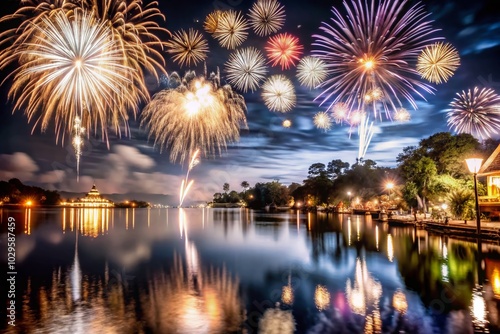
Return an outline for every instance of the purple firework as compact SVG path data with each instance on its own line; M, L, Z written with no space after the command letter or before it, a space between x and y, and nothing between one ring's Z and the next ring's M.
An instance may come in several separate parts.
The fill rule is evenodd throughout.
M419 55L423 47L434 41L443 38L430 36L438 29L433 29L427 13L420 3L407 7L407 0L353 0L350 4L344 0L344 6L347 12L346 19L336 8L332 8L332 24L323 22L320 28L323 34L315 34L313 45L316 49L312 52L326 63L329 78L319 86L323 91L317 98L322 100L321 104L328 103L329 109L338 102L345 102L351 110L364 110L371 106L377 116L377 106L382 106L387 118L391 119L391 113L402 107L402 100L406 100L417 110L413 94L424 98L419 89L431 94L435 91L433 87L422 81L415 67ZM372 98L371 93L377 91L382 93L383 99Z
M451 109L447 110L447 122L450 127L458 133L468 133L481 139L491 138L491 136L500 132L500 97L492 89L484 88L480 90L477 86L471 91L470 89L466 92L459 93L450 104Z

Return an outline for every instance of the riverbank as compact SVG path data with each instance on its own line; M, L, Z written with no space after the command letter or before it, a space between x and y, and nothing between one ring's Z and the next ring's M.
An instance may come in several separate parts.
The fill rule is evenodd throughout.
M387 219L387 224L390 226L411 226L423 228L430 232L439 233L456 237L473 238L477 239L478 237L485 240L500 242L500 222L482 221L480 223L480 233L478 233L476 221L466 220L468 221L460 220L448 220L448 222L434 220L424 217L425 218L415 220L413 216L397 216Z

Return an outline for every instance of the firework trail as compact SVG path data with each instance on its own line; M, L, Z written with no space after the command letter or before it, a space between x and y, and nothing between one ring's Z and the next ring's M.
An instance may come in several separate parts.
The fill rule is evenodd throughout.
M200 152L198 148L192 155L191 158L186 175L186 176L182 181L180 189L180 202L179 207L181 207L187 194L194 182L194 180L189 181L189 172L200 162L199 158L199 154Z

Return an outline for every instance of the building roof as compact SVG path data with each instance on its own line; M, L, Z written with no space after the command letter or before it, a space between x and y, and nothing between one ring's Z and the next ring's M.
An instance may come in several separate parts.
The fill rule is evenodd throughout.
M484 163L481 167L478 173L478 176L484 176L492 174L500 173L500 145L498 145L498 146L495 150L490 156Z

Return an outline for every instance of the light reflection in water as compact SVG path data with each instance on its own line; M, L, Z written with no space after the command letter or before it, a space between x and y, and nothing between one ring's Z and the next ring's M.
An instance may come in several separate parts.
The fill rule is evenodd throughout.
M472 292L472 302L470 308L470 312L472 316L472 321L476 332L489 333L487 326L489 322L487 316L486 303L484 297L484 293L482 285L476 285Z
M355 277L352 285L350 278L347 279L346 286L346 297L350 307L353 312L360 315L366 315L367 311L370 307L377 309L382 292L382 288L381 284L373 279L367 269L366 262L357 257L356 262Z
M292 305L294 300L294 294L293 289L291 283L291 276L289 273L288 278L288 284L284 286L283 285L281 299L283 303L290 305Z
M394 256L394 252L392 236L393 235L389 234L387 236L387 252L388 260L391 262L393 262Z
M400 290L398 290L394 293L393 298L393 306L395 310L401 314L405 314L408 308L408 306L405 294Z
M225 269L219 270L213 268L209 271L204 270L201 265L196 247L188 238L188 222L183 208L179 212L179 224L181 236L185 238L185 267L179 255L175 257L173 267L169 275L163 273L155 276L150 282L147 294L143 294L142 302L148 324L155 333L219 333L237 331L240 327L244 318L244 313L238 290L240 280L232 277Z
M325 310L329 307L330 301L330 294L326 287L318 284L316 287L314 297L316 308L321 311Z
M25 233L28 235L32 234L31 233L31 208L26 208L25 211Z

